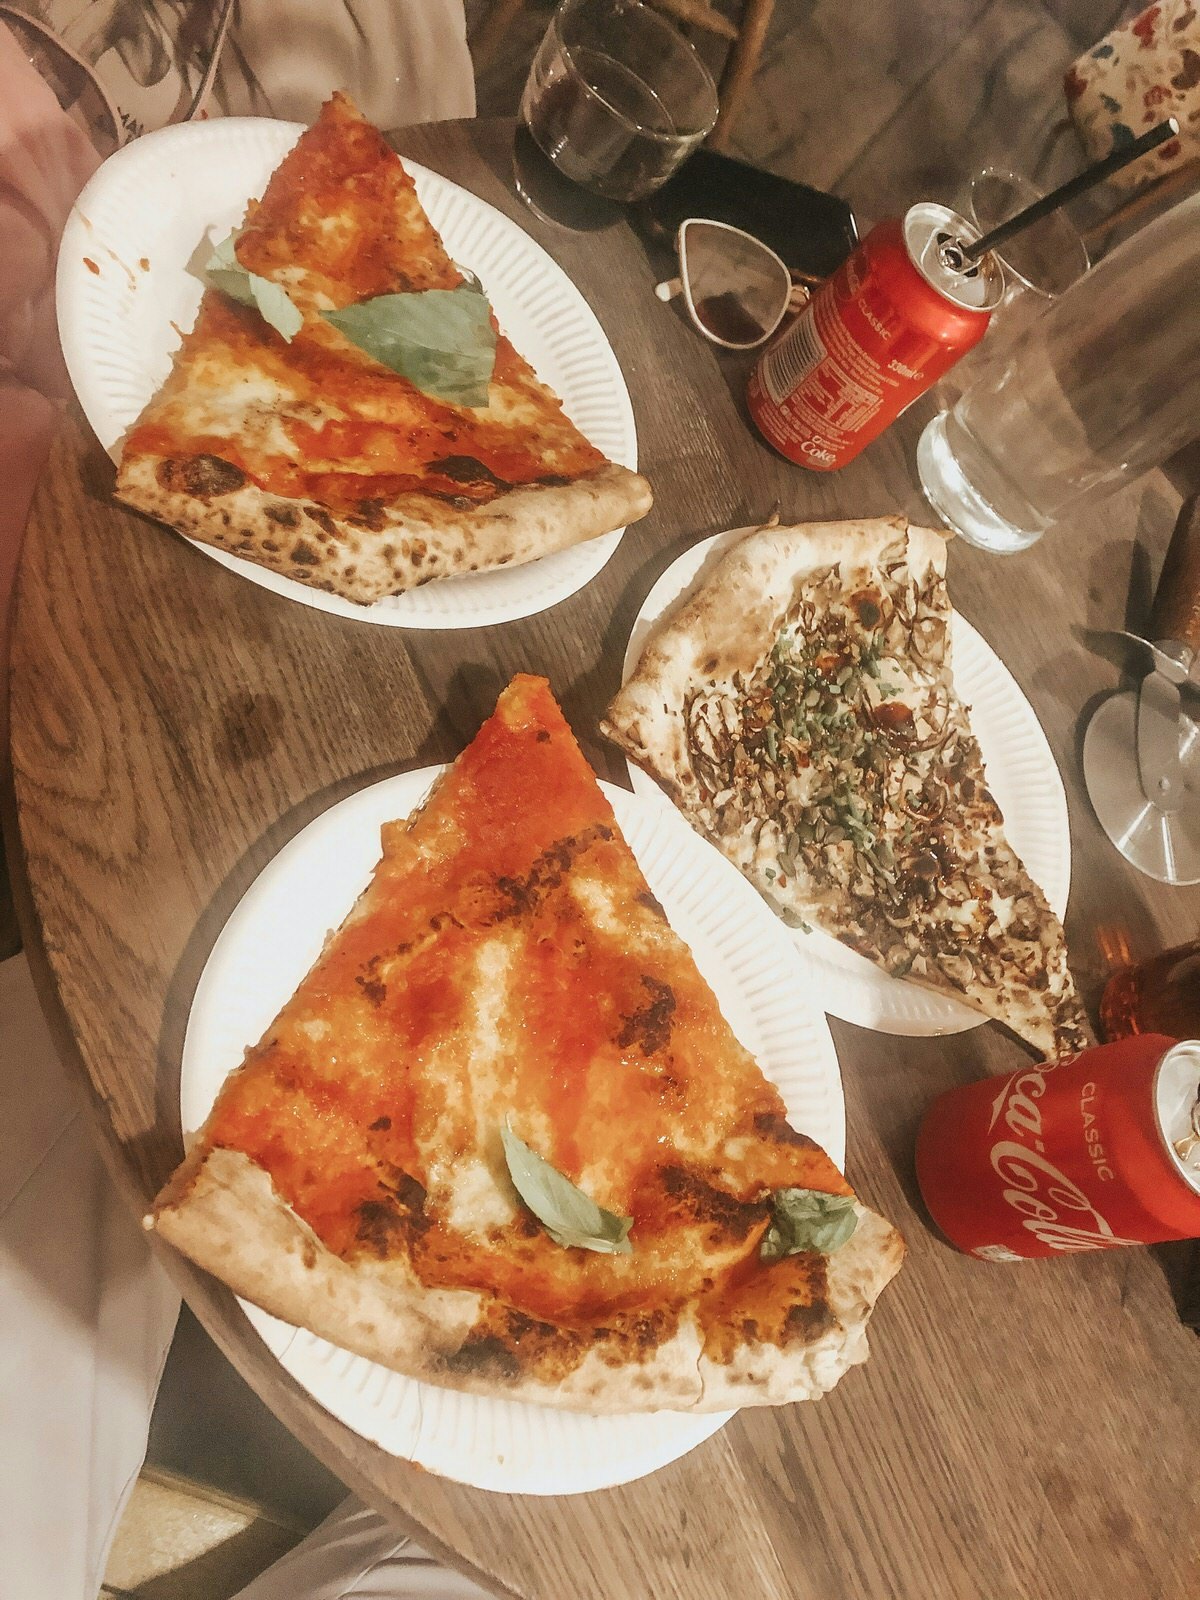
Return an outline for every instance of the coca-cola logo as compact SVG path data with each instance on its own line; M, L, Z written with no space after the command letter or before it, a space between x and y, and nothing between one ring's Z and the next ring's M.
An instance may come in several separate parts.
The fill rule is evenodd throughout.
M1003 1086L993 1106L988 1132L993 1131L1002 1113L1006 1126L1016 1135L1030 1134L1041 1149L1042 1120L1040 1110L1036 1103L1045 1092L1045 1073L1034 1069L1017 1075Z
M1003 1139L993 1144L990 1154L991 1165L1003 1184L1002 1199L1022 1217L1022 1226L1053 1251L1069 1251L1121 1246L1140 1242L1118 1236L1079 1186L1046 1158L1040 1101L1046 1090L1046 1072L1033 1069L1019 1074L1005 1084L993 1105L988 1132L993 1132L1001 1120L1013 1139Z

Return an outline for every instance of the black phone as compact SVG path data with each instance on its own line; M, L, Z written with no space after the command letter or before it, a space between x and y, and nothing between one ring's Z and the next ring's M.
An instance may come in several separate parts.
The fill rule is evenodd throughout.
M740 227L771 247L800 281L822 281L846 259L859 240L852 208L839 197L751 166L717 152L701 149L688 159L660 190L640 205L639 216L644 231L658 242L670 247L680 224L692 216Z

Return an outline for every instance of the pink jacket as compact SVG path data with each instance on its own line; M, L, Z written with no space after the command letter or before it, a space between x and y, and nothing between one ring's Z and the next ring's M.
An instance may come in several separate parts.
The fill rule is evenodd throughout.
M59 403L70 393L54 326L54 268L58 239L74 199L98 164L97 153L23 54L16 37L0 21L0 667L5 661L9 603L20 540L34 487L51 439ZM366 114L384 125L472 115L475 92L460 0L238 0L235 48L225 52L226 72L213 89L212 109L311 119L332 88L348 87ZM164 114L175 115L181 87L168 72L162 81L173 85ZM141 105L129 124L139 126L151 113ZM7 743L0 738L0 765L7 759ZM97 5L97 17L112 9Z

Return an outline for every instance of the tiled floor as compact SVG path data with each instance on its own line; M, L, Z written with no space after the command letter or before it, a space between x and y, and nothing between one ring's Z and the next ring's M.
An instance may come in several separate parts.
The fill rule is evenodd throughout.
M141 1475L119 1527L101 1595L133 1600L225 1600L299 1541L306 1529L279 1522L254 1504L229 1497L213 1488L148 1467Z
M184 1307L162 1379L150 1431L147 1465L122 1519L107 1570L104 1593L139 1600L227 1600L319 1523L346 1495L345 1487L304 1449L243 1382Z
M835 190L851 201L862 220L892 212L915 198L946 198L947 173L967 174L996 157L1050 183L1078 164L1078 149L1063 122L1061 75L1076 54L1103 34L1129 6L1122 0L878 0L850 7L841 0L779 0L757 80L734 138L734 154L790 177ZM104 1593L130 1600L226 1600L320 1520L342 1495L342 1489L265 1411L185 1314L155 1414L149 1462L118 1532ZM530 59L552 9L552 0L530 0L478 84L480 115L514 113ZM468 19L476 25L491 0L467 0ZM1007 134L1003 148L994 141L997 127ZM732 16L739 0L725 0Z

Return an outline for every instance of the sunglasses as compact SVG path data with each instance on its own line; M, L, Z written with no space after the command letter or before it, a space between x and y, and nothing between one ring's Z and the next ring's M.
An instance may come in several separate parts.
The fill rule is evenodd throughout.
M791 272L776 253L755 236L729 224L701 218L689 218L680 225L675 240L680 276L656 285L655 295L665 303L682 294L690 319L701 334L724 349L751 350L771 338L790 309L800 310L810 296L807 287L794 284Z

